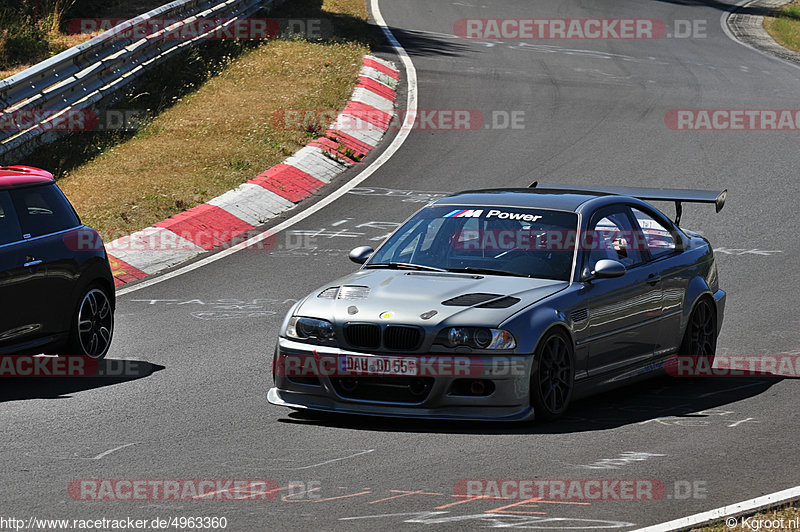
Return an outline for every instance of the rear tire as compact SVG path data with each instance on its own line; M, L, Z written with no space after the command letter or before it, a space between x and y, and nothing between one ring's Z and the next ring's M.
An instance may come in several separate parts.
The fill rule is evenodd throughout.
M708 299L704 297L698 301L690 316L682 342L680 350L680 356L695 358L694 363L696 367L707 364L709 368L713 366L717 341L716 317L712 306Z
M85 356L98 360L105 358L109 349L113 335L113 310L110 298L106 290L98 284L93 284L85 289L78 301L77 309L70 322L69 340L66 355Z
M562 416L569 406L573 394L575 369L574 362L574 350L571 341L566 334L560 331L553 331L545 336L540 342L535 352L535 362L538 368L531 374L530 389L530 398L531 404L534 409L535 419L545 421L552 421Z

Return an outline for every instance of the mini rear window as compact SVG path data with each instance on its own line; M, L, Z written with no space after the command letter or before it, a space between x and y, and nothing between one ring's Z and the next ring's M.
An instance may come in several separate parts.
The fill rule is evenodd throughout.
M31 238L70 229L80 225L80 221L69 202L55 185L48 185L22 188L9 191L11 195L24 238Z

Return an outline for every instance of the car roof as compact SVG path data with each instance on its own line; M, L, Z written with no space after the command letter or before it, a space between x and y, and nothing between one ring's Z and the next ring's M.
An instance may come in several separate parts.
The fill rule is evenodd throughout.
M465 191L446 196L433 203L437 205L484 205L497 206L554 209L574 212L583 204L590 200L607 195L603 193L578 191L567 191L555 189L537 188L504 188L500 189L485 189Z
M14 188L22 186L26 186L49 183L54 183L53 175L49 172L41 169L25 166L0 166L0 190L10 188Z

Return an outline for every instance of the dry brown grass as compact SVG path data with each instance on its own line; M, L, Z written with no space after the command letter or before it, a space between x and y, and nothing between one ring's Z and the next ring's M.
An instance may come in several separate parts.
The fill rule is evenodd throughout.
M29 61L18 63L11 67L4 69L0 69L0 79L5 79L33 66L42 61L67 49L91 38L91 35L68 35L58 32L53 32L53 35L48 39L49 43L50 51L38 56L35 56Z
M764 17L764 28L776 41L783 46L792 50L800 52L800 1L794 0L794 1L779 8L776 16L768 17Z
M212 198L250 179L279 162L312 139L301 131L273 127L271 120L274 113L286 109L342 109L349 99L366 47L355 43L326 44L279 40L266 43L242 56L216 77L157 117L134 138L116 146L59 180L59 184L86 223L102 231L137 230Z
M348 15L363 20L367 20L368 14L366 1L338 0L326 0L324 4L324 10L330 13Z

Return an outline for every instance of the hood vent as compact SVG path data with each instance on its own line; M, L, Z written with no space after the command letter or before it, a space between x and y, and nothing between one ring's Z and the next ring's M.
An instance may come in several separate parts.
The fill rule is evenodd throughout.
M465 306L467 307L481 304L494 299L501 298L503 294L473 293L471 294L465 294L442 302L441 304L445 306Z
M349 300L363 300L367 298L370 292L370 288L366 286L359 286L352 285L348 286L342 286L339 290L338 295L338 299Z
M338 291L340 287L331 287L324 290L318 294L317 298L330 299L335 299Z
M508 308L514 305L520 301L520 299L515 297L510 296L506 296L496 300L492 301L479 305L479 308L486 308L501 309Z

